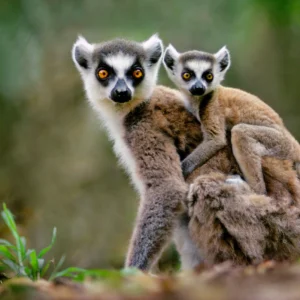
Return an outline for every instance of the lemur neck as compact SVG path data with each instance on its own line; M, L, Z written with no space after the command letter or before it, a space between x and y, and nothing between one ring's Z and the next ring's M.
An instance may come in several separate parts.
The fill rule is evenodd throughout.
M127 128L124 123L126 119L130 116L132 111L134 111L145 103L148 101L146 100L139 100L133 99L134 103L129 103L123 106L116 105L110 101L103 101L96 109L99 114L102 121L108 133L109 137L113 142L114 146L113 145L114 151L120 162L124 167L127 173L128 173L135 188L141 195L144 190L144 186L138 175L137 168L134 155L133 156L132 150L126 141L125 137Z
M202 96L197 96L187 95L188 99L186 99L186 105L188 110L200 121L200 111L204 110L208 103L209 103L215 99L217 99L218 89L218 88Z
M124 137L124 120L130 113L132 111L137 107L149 100L139 99L133 99L127 103L121 104L116 104L106 98L104 101L95 106L95 107L105 127L108 132L110 139L116 142Z

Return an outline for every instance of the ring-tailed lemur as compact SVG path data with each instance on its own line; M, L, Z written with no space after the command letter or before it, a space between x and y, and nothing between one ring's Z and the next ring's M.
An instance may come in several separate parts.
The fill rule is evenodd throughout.
M143 43L118 39L98 44L90 44L83 37L79 37L73 47L72 56L75 64L81 75L88 99L103 121L114 144L114 149L117 155L128 171L136 188L141 196L140 206L130 248L127 257L126 265L148 270L172 235L174 227L179 227L178 232L186 232L180 237L185 245L188 238L184 225L186 229L188 224L182 224L177 218L182 212L182 204L186 197L189 188L183 179L178 152L182 155L191 151L201 140L201 134L198 122L184 108L180 93L163 87L155 87L163 50L162 41L155 35ZM195 253L191 254L189 249L187 256L193 255L190 260L188 256L185 260L190 261L194 260ZM182 130L182 137L176 135L178 130ZM177 149L173 140L177 142Z
M131 177L141 196L140 204L136 223L127 257L126 266L130 266L148 270L155 261L166 243L171 238L174 228L175 234L175 242L184 263L183 268L190 268L194 266L200 261L199 250L191 240L187 229L188 221L182 214L182 202L186 200L188 187L183 178L179 159L184 159L202 140L202 135L199 124L195 117L185 109L181 94L177 91L162 86L154 87L160 62L162 50L161 42L157 35L142 43L120 40L115 40L98 44L90 44L84 38L79 38L73 47L72 55L76 66L81 74L87 95L90 102L104 122L114 143L115 151L127 168ZM263 164L267 171L267 184L271 196L282 199L289 199L294 192L294 175L291 171L289 165L278 164L276 160L270 159ZM213 170L227 174L231 173L235 165L229 146L220 151L199 170L199 174L206 174ZM288 178L290 185L281 183L282 178ZM207 238L211 232L207 232ZM218 235L222 238L222 232Z
M202 165L226 145L226 130L231 129L233 153L247 182L256 193L266 194L266 187L264 181L261 164L261 157L266 156L293 160L299 167L300 157L300 148L298 143L285 127L279 115L269 106L255 96L240 90L221 86L220 84L230 66L230 57L229 52L225 46L215 54L197 51L190 51L179 54L173 46L169 45L164 54L164 65L170 78L183 93L188 107L201 122L204 140L182 163L183 172L186 177L198 166Z

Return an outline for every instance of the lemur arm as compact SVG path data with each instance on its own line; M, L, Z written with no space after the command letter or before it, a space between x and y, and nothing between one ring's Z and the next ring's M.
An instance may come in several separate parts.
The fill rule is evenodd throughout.
M177 220L177 216L183 212L183 200L187 198L188 187L183 178L180 164L180 160L173 142L161 133L147 132L147 139L144 138L145 131L140 140L136 132L134 138L135 142L131 146L138 164L138 172L143 183L144 189L141 194L142 198L140 203L135 228L131 240L129 249L127 255L126 266L131 267L136 267L143 270L149 270L158 257L167 243L171 238Z
M203 133L203 140L192 153L185 158L182 162L182 171L185 178L191 173L199 166L201 166L205 163L211 158L221 149L226 145L226 137L225 122L225 118L220 109L217 102L209 104L205 107L200 112L201 129Z

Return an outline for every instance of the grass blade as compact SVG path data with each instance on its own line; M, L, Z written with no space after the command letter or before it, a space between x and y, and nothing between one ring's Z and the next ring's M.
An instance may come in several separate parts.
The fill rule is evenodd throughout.
M6 240L4 239L0 239L0 245L3 245L12 250L16 253L17 251L17 247Z
M26 238L24 237L20 237L21 241L23 245L24 249L26 249Z
M0 246L0 255L1 255L6 258L10 260L15 263L16 263L16 261L15 257L11 254L7 246L1 245Z
M17 234L17 230L16 223L14 221L13 215L11 213L7 208L5 203L3 203L3 212L2 210L1 214L6 224L9 228L13 234L13 235Z
M25 249L25 245L24 245L22 240L17 231L17 227L13 216L9 210L7 208L5 203L3 203L3 210L1 213L3 219L7 226L8 226L16 241L17 251L18 255L18 259L20 266L24 266L22 262L25 258L26 253Z
M41 250L39 254L38 253L38 258L42 258L46 253L50 251L54 244L56 240L56 237L57 231L56 227L54 227L52 235L52 239L50 245Z
M32 278L33 280L37 280L38 278L39 270L39 266L37 257L36 252L34 249L30 254L29 256L30 262L30 264L32 268Z
M51 277L51 280L58 277L73 277L79 274L86 272L86 270L81 268L74 267L70 267L66 269L59 272L58 272Z
M42 278L44 277L50 266L52 262L51 260L49 261L48 262L42 269L41 272L41 274L40 274Z
M38 259L38 263L39 273L42 268L43 268L45 260L43 259L39 259L38 257L37 261Z
M59 261L52 272L49 278L49 280L50 280L54 279L57 272L61 267L63 264L65 260L65 255L63 255L60 259Z
M32 272L31 268L27 267L25 267L24 270L26 274L27 277L32 278Z
M8 241L4 239L0 239L0 245L4 245L12 247L14 247L14 245L9 242Z
M4 265L8 266L11 270L18 274L19 274L19 265L8 259L2 259L1 261Z

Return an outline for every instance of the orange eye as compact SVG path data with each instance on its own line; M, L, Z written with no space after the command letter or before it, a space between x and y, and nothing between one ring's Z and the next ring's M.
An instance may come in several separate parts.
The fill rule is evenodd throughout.
M98 74L99 78L102 79L106 79L107 78L109 74L107 70L103 69L99 71Z
M137 69L133 71L133 76L137 79L141 78L143 76L143 72L139 69Z
M208 75L207 73L205 77L207 81L212 81L213 79L213 74L212 73L208 73Z
M187 72L186 72L182 74L182 78L185 80L189 80L191 78L191 74Z

